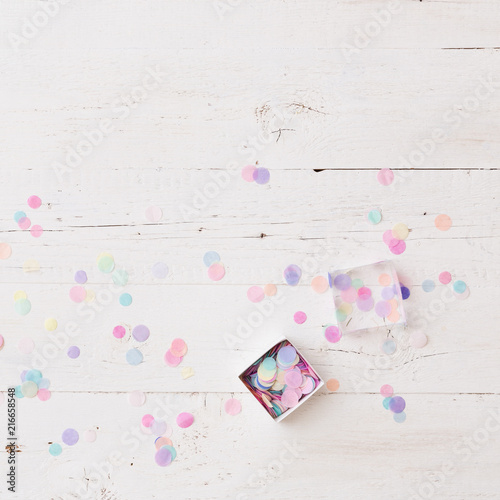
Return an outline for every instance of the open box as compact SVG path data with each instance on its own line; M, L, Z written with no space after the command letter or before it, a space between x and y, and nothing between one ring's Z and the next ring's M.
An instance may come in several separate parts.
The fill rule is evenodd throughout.
M306 401L324 385L324 381L300 352L288 339L282 337L279 341L275 342L260 356L240 373L239 378L256 399L263 407L268 415L276 422L279 422L288 416ZM272 357L277 358L277 353L282 347L293 346L300 361L297 364L292 366L300 369L303 377L314 379L315 386L310 392L302 395L296 405L288 408L280 413L280 408L275 407L279 404L272 396L280 397L277 392L270 390L260 389L252 384L252 377L255 377L258 368L263 360L268 357ZM274 408L268 409L269 405L264 402L265 398ZM278 368L278 371L289 371Z

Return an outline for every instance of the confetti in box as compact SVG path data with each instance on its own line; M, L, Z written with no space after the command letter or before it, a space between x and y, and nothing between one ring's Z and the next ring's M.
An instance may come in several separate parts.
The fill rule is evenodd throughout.
M278 423L289 415L307 400L324 385L324 382L299 351L285 338L276 343L240 374L239 378L271 417Z
M365 331L381 327L391 327L395 325L406 325L406 318L402 301L401 285L394 267L391 261L383 261L378 263L347 269L334 271L329 273L330 286L333 291L337 322L342 334Z

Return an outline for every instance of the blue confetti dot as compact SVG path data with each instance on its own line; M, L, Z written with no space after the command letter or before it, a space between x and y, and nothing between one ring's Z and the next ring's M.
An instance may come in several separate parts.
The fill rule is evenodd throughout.
M432 292L435 288L435 284L432 280L428 279L428 280L423 281L422 286L422 290L423 288L424 292Z
M15 387L15 396L20 399L24 397L24 396L21 390L21 386L19 385Z
M390 340L386 340L382 345L382 350L384 353L389 355L394 353L396 350L396 344L394 340L388 339Z
M394 421L398 423L403 423L406 419L406 414L404 411L399 413L394 413L393 416Z
M203 259L205 266L210 267L213 263L217 263L220 262L220 256L217 252L213 251L209 251L204 254Z
M39 385L39 384L42 379L42 374L39 370L33 369L27 372L25 377L25 381L32 381Z
M456 293L464 293L467 287L466 283L465 282L461 280L454 281L453 288Z
M26 217L26 213L22 211L17 211L14 215L14 219L17 224L21 218Z
M130 306L132 302L132 296L128 293L124 293L120 295L119 300L120 304L123 306Z
M384 408L387 410L389 409L389 404L391 399L392 399L391 397L387 397L383 399L382 403Z
M127 351L126 355L126 359L129 364L135 366L139 364L143 361L143 355L138 349L134 348Z
M57 443L52 443L49 448L49 453L53 456L59 456L62 452L62 447Z
M369 212L367 216L369 222L374 225L378 224L381 221L382 217L382 216L379 210L374 209Z

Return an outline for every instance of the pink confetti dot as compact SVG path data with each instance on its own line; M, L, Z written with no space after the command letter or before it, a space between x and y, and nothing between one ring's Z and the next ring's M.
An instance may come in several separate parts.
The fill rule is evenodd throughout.
M186 428L190 427L193 423L194 421L194 417L191 413L183 412L177 416L176 421L178 426L182 428Z
M422 348L427 344L428 340L427 336L422 332L413 332L410 336L409 341L411 346L415 348Z
M30 233L33 237L38 238L43 234L43 228L39 225L33 225L30 230Z
M248 165L244 167L243 168L241 174L243 179L248 182L253 182L254 180L254 176L253 178L254 173L256 170L256 166L252 165Z
M313 278L311 282L311 286L314 291L319 294L324 293L328 288L328 281L325 277L320 275Z
M452 278L450 273L446 271L439 273L439 280L442 284L446 284L450 283Z
M251 286L247 291L247 296L250 301L254 303L256 303L261 302L264 298L265 294L263 289L259 286Z
M297 311L294 315L294 321L298 324L302 324L306 321L307 317L306 313L302 311Z
M406 250L406 244L404 240L401 240L393 239L389 245L389 248L392 253L396 255L400 255L402 253Z
M380 389L380 394L385 397L391 397L393 394L393 389L391 385L385 384Z
M327 327L326 326L324 333L325 337L328 341L332 343L336 343L340 341L342 335L337 326L332 325Z
M149 414L145 414L142 418L141 422L144 427L149 428L153 422L154 421L154 417L153 416Z
M117 326L115 326L113 330L113 336L118 339L120 339L124 337L126 333L126 329L123 326L119 325Z
M51 397L51 392L47 389L39 389L37 393L37 395L38 399L42 401L46 401L50 399Z
M223 264L218 262L219 263L213 263L208 269L208 277L213 281L220 281L225 275L225 268Z
M29 207L33 209L36 209L40 207L42 202L41 203L41 199L38 196L34 195L33 195L29 197L27 201Z
M171 349L168 349L164 356L164 360L167 365L171 367L175 367L179 365L183 358L181 357L174 356L170 350Z
M240 401L234 398L231 398L226 401L224 406L225 410L225 412L229 415L235 416L241 412L241 405Z
M18 226L22 229L25 230L29 228L31 224L31 222L29 218L27 217L21 217L18 222Z
M187 352L187 346L186 342L182 339L181 338L177 338L173 340L171 344L170 351L173 356L182 358Z
M81 286L75 286L70 289L69 294L70 298L73 302L78 303L82 302L86 297L86 290Z
M385 168L380 170L377 174L377 179L380 184L386 186L391 185L394 179L394 174L391 169Z

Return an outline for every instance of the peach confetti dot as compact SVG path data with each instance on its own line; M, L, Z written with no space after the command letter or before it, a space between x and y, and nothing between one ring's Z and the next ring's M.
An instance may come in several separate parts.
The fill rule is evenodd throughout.
M338 380L333 378L331 379L329 379L326 384L328 390L332 392L334 392L338 390L340 385Z
M320 275L313 278L311 282L311 286L314 292L321 294L325 292L328 288L328 281L325 277Z
M435 219L435 225L438 230L442 231L446 231L450 229L452 225L452 221L450 217L449 216L444 214L439 214Z
M273 284L266 284L264 288L264 294L269 297L269 296L273 296L276 295L277 291L277 287Z

